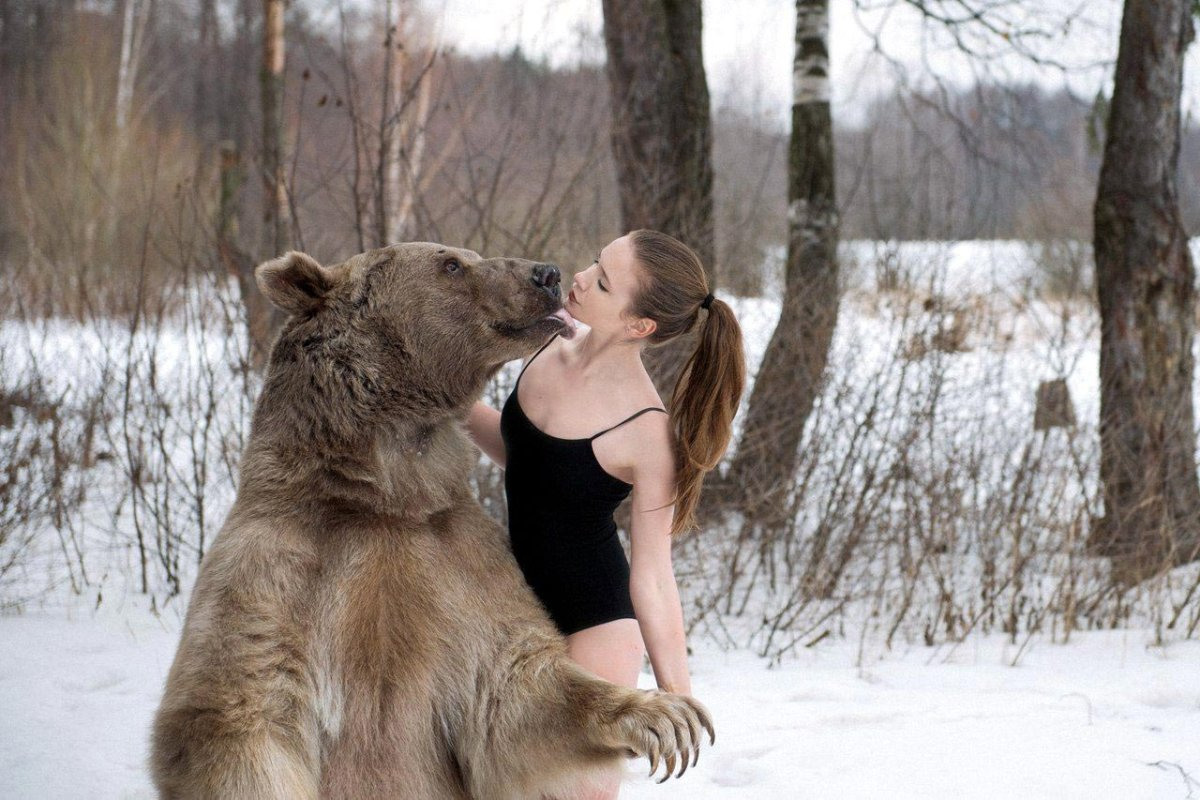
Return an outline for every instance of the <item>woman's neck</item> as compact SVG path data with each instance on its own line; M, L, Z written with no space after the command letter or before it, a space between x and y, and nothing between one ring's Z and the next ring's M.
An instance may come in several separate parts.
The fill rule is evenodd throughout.
M588 329L582 336L578 336L568 344L569 366L586 375L605 374L624 372L641 365L642 344L638 341L629 339L615 333L606 333Z

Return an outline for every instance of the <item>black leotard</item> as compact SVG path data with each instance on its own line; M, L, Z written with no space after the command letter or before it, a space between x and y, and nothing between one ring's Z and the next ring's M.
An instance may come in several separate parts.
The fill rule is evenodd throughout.
M546 434L532 424L521 407L518 395L520 375L501 412L500 429L506 452L505 487L508 506L508 522L513 551L526 579L564 636L615 619L635 618L629 591L629 565L618 538L612 512L630 493L632 485L613 476L601 467L592 449L592 440L647 412L666 410L655 407L646 408L587 439L564 439ZM525 365L543 351L545 345Z

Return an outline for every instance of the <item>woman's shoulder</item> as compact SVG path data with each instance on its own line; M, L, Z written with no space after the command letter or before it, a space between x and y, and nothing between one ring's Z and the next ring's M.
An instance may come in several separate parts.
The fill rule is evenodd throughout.
M637 392L625 397L621 404L624 414L621 421L611 429L613 442L626 452L628 462L652 460L660 457L663 453L670 454L673 450L674 435L669 413L652 384L648 390L641 386Z
M675 471L675 437L668 414L660 411L645 411L622 427L626 430L618 437L614 437L613 443L623 456L622 461L632 468L635 483L646 483L652 485L659 483L671 484Z

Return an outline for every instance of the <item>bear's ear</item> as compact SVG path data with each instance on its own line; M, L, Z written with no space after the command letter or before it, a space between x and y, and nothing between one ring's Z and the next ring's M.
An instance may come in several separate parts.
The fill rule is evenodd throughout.
M322 305L327 294L335 285L335 275L322 267L311 257L301 252L292 251L282 256L262 264L255 269L256 280L261 291L276 306L292 314L303 314L312 312Z

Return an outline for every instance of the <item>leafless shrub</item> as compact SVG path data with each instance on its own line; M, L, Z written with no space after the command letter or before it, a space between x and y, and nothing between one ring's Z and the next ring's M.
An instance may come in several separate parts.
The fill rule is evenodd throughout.
M1069 239L1051 239L1039 243L1035 250L1036 277L1042 294L1055 298L1093 300L1095 296L1094 274L1092 268L1091 246L1089 242Z
M952 647L974 633L1004 633L1017 647L1015 660L1033 635L1064 641L1076 630L1138 623L1153 626L1162 638L1193 636L1200 613L1200 570L1184 568L1134 588L1112 581L1107 561L1087 549L1088 528L1099 509L1096 410L1089 405L1074 425L1034 430L1034 390L1046 375L1070 376L1096 334L1095 309L1041 294L956 296L900 291L881 293L856 289L847 292L826 386L806 429L797 474L784 488L787 505L776 525L747 526L735 516L678 545L677 562L692 630L730 646L749 646L776 662L796 649L853 629L888 647L900 641ZM908 349L913 339L930 343L916 359Z
M89 486L76 467L81 460L98 458L92 448L99 419L95 409L73 392L50 387L32 350L22 351L12 326L6 326L0 338L0 363L7 368L22 366L6 374L20 376L21 384L0 386L0 403L4 423L0 428L0 445L6 454L0 485L0 608L11 606L66 584L72 592L79 593L88 582L79 514ZM50 553L61 568L48 575L40 570L43 555Z
M1075 379L1086 366L1084 341L1096 334L1087 249L1074 242L1078 213L1037 230L1033 276L962 293L937 283L940 246L885 238L1034 229L1043 209L1020 201L1017 179L992 187L990 170L962 167L969 143L1000 165L1022 124L1002 136L999 121L1021 122L1019 92L997 104L1010 116L991 119L971 141L918 97L880 103L874 126L839 134L847 228L881 243L844 252L844 322L822 393L805 433L799 470L781 486L775 524L754 528L733 519L680 543L676 564L692 629L726 644L748 645L772 659L848 631L951 648L974 633L1003 632L1019 649L1035 634L1065 640L1080 629L1148 622L1162 639L1196 636L1200 618L1200 569L1181 568L1143 586L1121 587L1086 546L1098 513L1095 410L1083 402L1074 425L1034 430L1033 391L1041 380ZM209 143L195 138L144 80L119 142L104 99L113 93L117 58L101 28L68 25L30 81L2 102L19 111L5 120L3 147L20 168L0 186L0 223L12 267L0 310L0 522L0 606L33 602L62 589L97 595L118 580L163 601L185 591L231 500L257 382L245 333L245 301L217 258L219 186ZM595 67L553 70L524 56L415 58L391 117L366 100L385 72L378 27L367 15L331 38L307 31L292 51L290 196L297 241L326 261L372 246L382 208L405 209L391 230L498 252L578 264L618 232L603 75ZM718 114L718 235L723 291L732 290L747 331L770 331L784 213L774 155L783 137L728 109ZM481 459L474 482L488 512L503 519L503 474ZM511 364L488 389L486 400L499 408L517 373ZM243 205L243 241L257 241L252 180ZM406 142L397 182L381 139ZM1054 174L1070 174L1088 155L1080 148L1055 163ZM375 201L384 185L402 188L400 204ZM1034 148L1020 180L1041 178ZM1068 198L1077 211L1085 187L1072 183ZM432 54L434 43L417 40L412 52ZM966 94L958 111L982 107Z

